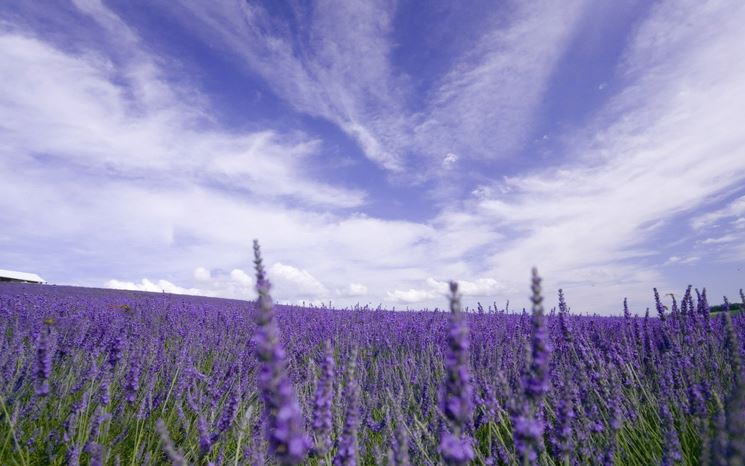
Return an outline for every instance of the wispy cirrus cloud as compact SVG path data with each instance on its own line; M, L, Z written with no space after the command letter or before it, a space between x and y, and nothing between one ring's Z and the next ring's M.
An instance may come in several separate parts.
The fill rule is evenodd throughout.
M712 227L721 221L730 221L737 222L745 217L745 196L742 196L726 204L724 207L698 215L692 219L691 226L696 230L702 230L708 227Z
M420 179L449 168L450 162L441 165L427 163L433 158L439 160L453 152L464 158L497 159L515 155L518 147L529 135L534 116L552 73L583 13L584 1L578 0L559 4L544 1L512 2L489 13L484 32L478 40L450 59L452 67L421 95L408 84L411 78L396 71L390 62L394 47L391 31L396 1L346 2L320 1L304 7L295 6L293 19L274 16L260 5L224 0L210 5L187 1L171 5L187 24L208 40L217 41L243 60L249 69L261 75L277 94L301 112L327 119L354 138L368 157L396 174L415 165L419 168L408 176Z
M262 5L226 0L208 4L191 0L169 5L185 22L207 40L216 41L244 61L251 70L261 75L276 93L301 112L328 119L354 138L372 160L393 171L398 171L402 167L400 144L390 132L399 133L392 126L397 116L404 119L400 106L402 81L395 76L388 59L391 47L389 36L394 5L393 1L350 1L344 2L320 1L306 7L295 5L293 11L294 21L272 16ZM387 128L378 125L383 119Z
M491 19L492 24L478 41L455 60L451 69L439 79L427 98L426 106L414 128L416 147L427 155L438 155L448 151L465 154L470 158L495 159L515 156L524 145L536 120L536 112L550 82L551 75L565 51L585 8L585 2L579 0L558 3L549 1L509 2L507 11Z

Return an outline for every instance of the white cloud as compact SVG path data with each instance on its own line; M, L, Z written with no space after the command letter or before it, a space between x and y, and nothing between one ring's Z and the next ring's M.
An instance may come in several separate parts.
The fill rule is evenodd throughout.
M701 258L697 256L690 256L685 258L677 256L671 256L663 265L684 264L689 264L698 262Z
M337 289L336 294L343 297L360 297L368 295L368 289L365 285L357 283L351 283L345 287L341 289Z
M387 292L388 301L407 303L439 302L445 302L446 298L449 293L449 282L438 280L430 277L425 281L428 288L418 289L413 288L406 290L397 290ZM487 297L494 298L497 294L505 291L505 287L496 280L492 278L480 278L473 281L463 280L457 280L459 292L470 300L479 297Z
M714 211L701 214L694 217L691 223L692 227L697 230L713 226L715 223L728 218L737 217L739 218L733 221L741 220L741 216L745 216L745 196L742 196L729 203L724 207Z
M505 287L496 280L492 278L481 278L474 281L470 281L464 280L458 281L459 288L459 292L470 297L493 297L505 290ZM448 284L444 282L437 282L439 289L447 289Z
M432 290L414 289L410 289L408 290L400 290L388 291L387 294L389 300L395 302L409 303L409 304L425 302L431 300L436 296Z
M186 0L172 6L175 15L209 42L220 41L254 71L261 74L274 91L301 112L328 119L356 140L370 159L393 171L401 170L400 155L396 153L396 141L377 126L376 121L386 120L388 125L402 112L399 108L401 83L392 73L388 57L391 47L389 37L393 10L389 1L374 1L316 2L306 8L295 8L297 35L309 39L296 43L289 24L282 19L274 17L259 5L242 2L220 1L208 4ZM297 50L302 50L302 60L298 55Z
M292 295L307 295L311 297L323 297L328 295L328 290L322 283L306 270L276 262L269 268L268 273L269 279L278 283L278 285L287 289L291 289Z
M135 291L162 292L177 294L194 295L201 295L205 294L203 291L195 288L185 288L174 284L166 280L158 280L157 282L153 282L146 278L137 283L112 279L106 282L105 285L106 288L127 290Z
M585 2L580 0L558 2L540 1L507 2L507 14L502 13L493 19L494 25L456 61L455 65L441 78L429 98L426 112L414 129L418 148L436 155L443 147L478 158L493 159L512 156L528 136L535 112L545 91L554 68L561 57L585 8Z
M458 160L458 156L456 154L452 153L448 153L443 159L441 164L444 169L449 170L454 168Z
M728 243L737 240L737 236L730 234L719 237L711 238L707 238L701 241L702 244L717 244Z
M231 280L238 284L245 286L253 286L254 282L253 278L249 276L246 272L240 269L233 269L230 274Z
M203 267L198 267L194 270L193 274L194 278L198 281L202 281L205 282L210 280L211 278L211 271Z
M95 53L73 55L29 35L0 29L0 61L15 64L0 70L0 78L5 83L0 90L0 126L3 132L3 153L12 154L17 165L34 165L38 153L58 163L86 168L106 176L126 174L140 178L157 177L194 183L215 184L269 198L288 197L304 203L337 207L355 207L364 203L365 193L355 189L345 189L312 180L309 163L321 148L319 141L295 134L283 134L270 130L242 134L223 131L211 121L203 101L193 90L166 83L166 74L151 58L139 53L123 63L115 63Z

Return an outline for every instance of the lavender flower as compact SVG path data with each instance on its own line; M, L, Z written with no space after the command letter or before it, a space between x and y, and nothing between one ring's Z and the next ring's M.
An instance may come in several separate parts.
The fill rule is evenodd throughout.
M540 284L541 280L535 268L533 268L532 293L531 301L533 306L532 313L532 324L531 363L529 372L527 377L524 381L524 390L528 400L537 404L540 403L548 390L549 383L548 372L551 349L551 345L549 341L546 327L544 322L542 300Z
M605 450L603 464L614 464L614 459L616 454L617 444L617 434L621 427L622 423L622 413L617 395L617 392L607 393L608 403L608 430L608 445ZM615 385L613 378L611 381L611 386Z
M565 298L562 289L559 289L559 324L561 331L562 337L561 344L565 347L572 343L573 339L571 331L569 324L567 320L569 315L569 310L566 304Z
M686 317L692 310L690 306L691 292L692 286L689 284L686 290L681 301L681 314Z
M444 461L448 464L455 465L464 465L468 464L473 460L475 455L472 444L472 440L468 437L463 436L459 437L446 430L441 437L440 446L440 451Z
M312 425L315 438L315 448L314 453L316 457L321 457L325 456L332 445L331 434L333 425L332 412L332 408L334 391L333 382L335 371L335 363L332 346L328 340L324 345L325 350L323 358L320 365L320 373L315 394Z
M523 462L534 463L543 449L543 443L544 423L540 413L544 396L548 390L549 381L548 372L551 347L549 342L546 328L544 323L540 279L536 268L532 268L532 317L531 362L528 371L523 377L522 382L525 401L516 411L513 415L513 440L519 456Z
M410 464L409 453L409 438L405 423L398 403L394 403L394 409L393 407L395 424L394 433L394 439L390 456L389 461L393 466L407 466Z
M200 457L203 457L210 453L213 443L213 438L206 420L203 415L200 414L198 417L197 426L199 434Z
M682 460L682 454L681 447L678 435L674 425L674 421L667 402L663 401L660 405L660 417L664 438L663 451L661 463L662 466L671 466L678 463Z
M661 321L665 321L666 319L664 306L661 301L660 298L657 288L653 288L654 295L655 299L655 303L658 314L658 316Z
M338 442L337 452L333 462L334 466L354 466L357 464L358 450L358 442L357 433L359 422L359 386L355 379L357 352L353 350L349 358L350 358L346 372L344 394L346 409L345 421L342 434Z
M103 466L103 452L104 454L103 446L95 442L89 442L86 449L90 456L90 466Z
M553 454L561 461L565 461L573 450L572 439L572 426L575 416L571 397L565 397L559 399L557 403L557 410L556 419L554 427L554 434L552 437L552 445Z
M121 356L124 344L123 336L119 335L112 342L108 358L108 362L112 369L115 368L118 362L121 358Z
M228 398L225 405L223 409L223 413L218 424L217 431L218 429L218 435L228 430L230 426L237 415L239 400L238 396L234 391Z
M473 409L473 389L469 365L469 330L461 311L460 297L457 282L450 282L450 326L447 341L448 345L445 357L446 378L441 391L440 407L452 431L445 431L442 435L440 443L440 452L446 464L457 465L466 464L475 458L472 446L473 440L465 431L467 425L471 420Z
M69 466L79 466L80 462L81 449L79 445L75 444L68 449L65 455L66 463Z
M110 388L110 383L111 377L108 372L104 372L102 379L101 384L99 388L100 402L104 406L109 405L111 401Z
M156 429L160 437L164 450L171 461L173 466L187 466L182 453L177 450L170 437L167 427L162 419L158 419L156 423Z
M740 383L743 376L742 371L742 367L740 359L740 353L737 335L734 328L729 310L729 306L725 297L726 310L722 314L723 326L725 330L725 347L727 351L727 357L732 370L732 382L735 387Z
M736 386L734 387L727 403L726 434L728 440L726 454L727 464L734 465L741 465L745 464L745 383L742 377L740 377Z
M265 435L270 451L282 465L292 465L301 463L305 458L312 442L304 431L304 421L290 381L286 373L286 354L279 341L279 330L275 319L269 292L270 284L266 277L262 262L258 241L254 240L254 249L256 276L256 288L259 296L256 317L257 330L253 340L257 357L260 362L257 383L264 406L263 414L265 425Z
M37 386L36 393L39 396L44 397L48 395L50 390L48 381L52 368L52 364L50 344L52 320L46 320L45 327L40 334L37 348L36 369L35 373Z
M135 359L131 364L129 373L127 379L125 390L126 395L125 398L128 404L132 404L136 401L137 395L139 388L139 381L141 369L139 359Z
M628 305L627 298L624 298L623 303L623 311L624 319L628 322L631 318L631 314Z
M724 458L727 465L745 465L745 376L742 371L742 367L739 350L739 346L730 313L724 312L726 339L725 343L729 353L729 358L733 373L732 388L726 404L726 431L721 433L726 439L726 448Z

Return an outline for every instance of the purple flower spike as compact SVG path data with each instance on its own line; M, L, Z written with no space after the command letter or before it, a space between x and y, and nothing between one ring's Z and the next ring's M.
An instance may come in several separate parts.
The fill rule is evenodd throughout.
M224 432L229 429L234 420L236 416L238 411L239 399L237 394L233 392L227 400L224 407L222 416L218 424L218 434L222 434Z
M471 420L473 409L473 389L469 364L469 330L461 311L460 297L457 282L450 282L450 323L445 360L446 379L441 390L440 403L440 408L449 424L451 431L444 431L440 443L440 452L446 464L457 465L468 464L474 457L474 452L472 447L473 439L465 433L465 428Z
M126 395L126 399L127 403L132 404L136 401L139 388L139 381L141 369L139 360L135 360L132 364L128 375L125 389Z
M109 373L105 373L102 379L100 387L100 403L105 406L109 405L111 401L110 386L110 381L111 377Z
M721 437L721 444L714 451L715 464L735 464L740 465L745 464L745 375L742 370L737 335L729 312L724 312L723 316L725 332L725 346L727 350L733 378L731 391L727 398L724 413L724 426L720 425L718 430Z
M37 384L36 394L43 397L49 395L49 384L48 380L52 369L52 363L50 346L51 332L51 328L52 320L45 321L45 327L40 336L37 349L37 367L35 372Z
M681 447L678 435L674 425L674 420L667 403L663 401L660 407L660 417L664 434L664 438L663 453L661 461L661 465L666 466L671 466L679 463L682 459L682 454Z
M447 464L458 465L464 465L468 464L473 460L475 455L472 445L472 441L470 437L458 437L449 432L445 432L442 436L440 444L440 452Z
M661 321L665 321L666 319L664 306L661 301L660 298L657 288L653 288L654 295L655 299L655 303L658 314L658 316Z
M315 437L315 456L320 457L325 456L332 445L331 434L333 425L332 412L333 397L334 393L333 382L335 371L335 363L332 346L326 340L324 356L321 362L320 369L321 369L315 394L312 425Z
M575 417L572 400L568 393L564 397L559 399L556 407L557 412L552 441L553 452L556 457L562 461L566 461L573 450L572 437L572 427Z
M548 375L551 346L549 341L546 327L544 321L541 291L540 284L541 280L535 268L533 269L532 290L533 293L531 299L533 306L532 321L531 362L529 374L525 381L524 391L528 399L536 403L540 403L548 390L549 380Z
M623 314L626 321L629 321L631 318L631 314L629 309L628 306L627 298L624 298L623 303Z
M117 363L121 358L122 350L123 352L124 342L123 337L119 334L114 340L111 345L108 360L109 364L112 368L116 367Z
M532 315L531 361L527 372L522 378L525 401L513 414L513 439L518 454L522 459L532 463L536 461L540 452L544 449L543 442L544 422L540 414L544 397L549 388L549 364L551 348L548 338L547 330L544 321L541 290L541 279L538 275L537 269L533 268L531 289Z
M310 438L305 434L304 427L305 422L292 386L286 372L285 352L279 341L279 331L274 315L270 293L270 284L266 277L262 262L258 241L254 240L254 249L256 276L256 287L258 294L258 307L255 318L257 329L254 338L256 355L260 363L257 379L257 383L264 406L263 413L266 439L269 445L269 451L283 465L293 465L303 462L311 445Z
M355 378L356 372L356 365L357 353L354 349L350 357L350 361L346 371L346 384L344 390L344 396L346 404L346 416L343 431L338 443L338 450L333 462L334 466L356 466L358 454L358 442L357 433L359 422L359 387Z
M187 466L185 461L182 453L176 448L171 439L167 428L163 420L159 419L156 424L156 429L160 437L163 447L173 466Z
M199 435L200 456L203 457L209 453L212 447L213 442L213 438L206 420L203 415L200 414L198 417L197 424Z
M410 462L409 457L409 438L404 419L397 401L394 405L395 426L393 448L389 459L389 463L396 466L409 466Z

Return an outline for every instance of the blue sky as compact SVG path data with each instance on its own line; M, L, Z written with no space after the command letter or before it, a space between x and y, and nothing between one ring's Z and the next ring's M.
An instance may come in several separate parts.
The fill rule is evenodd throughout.
M56 283L251 297L251 239L260 238L278 302L382 303L385 307L443 307L447 279L460 280L467 304L511 301L514 308L527 304L529 268L538 266L553 304L556 288L563 287L576 312L618 312L624 295L637 313L651 304L651 287L679 294L689 283L732 298L745 283L745 137L741 122L745 105L745 4L739 1L532 1L474 2L368 0L280 2L202 1L105 2L94 0L28 2L11 0L0 6L0 267L35 272Z

